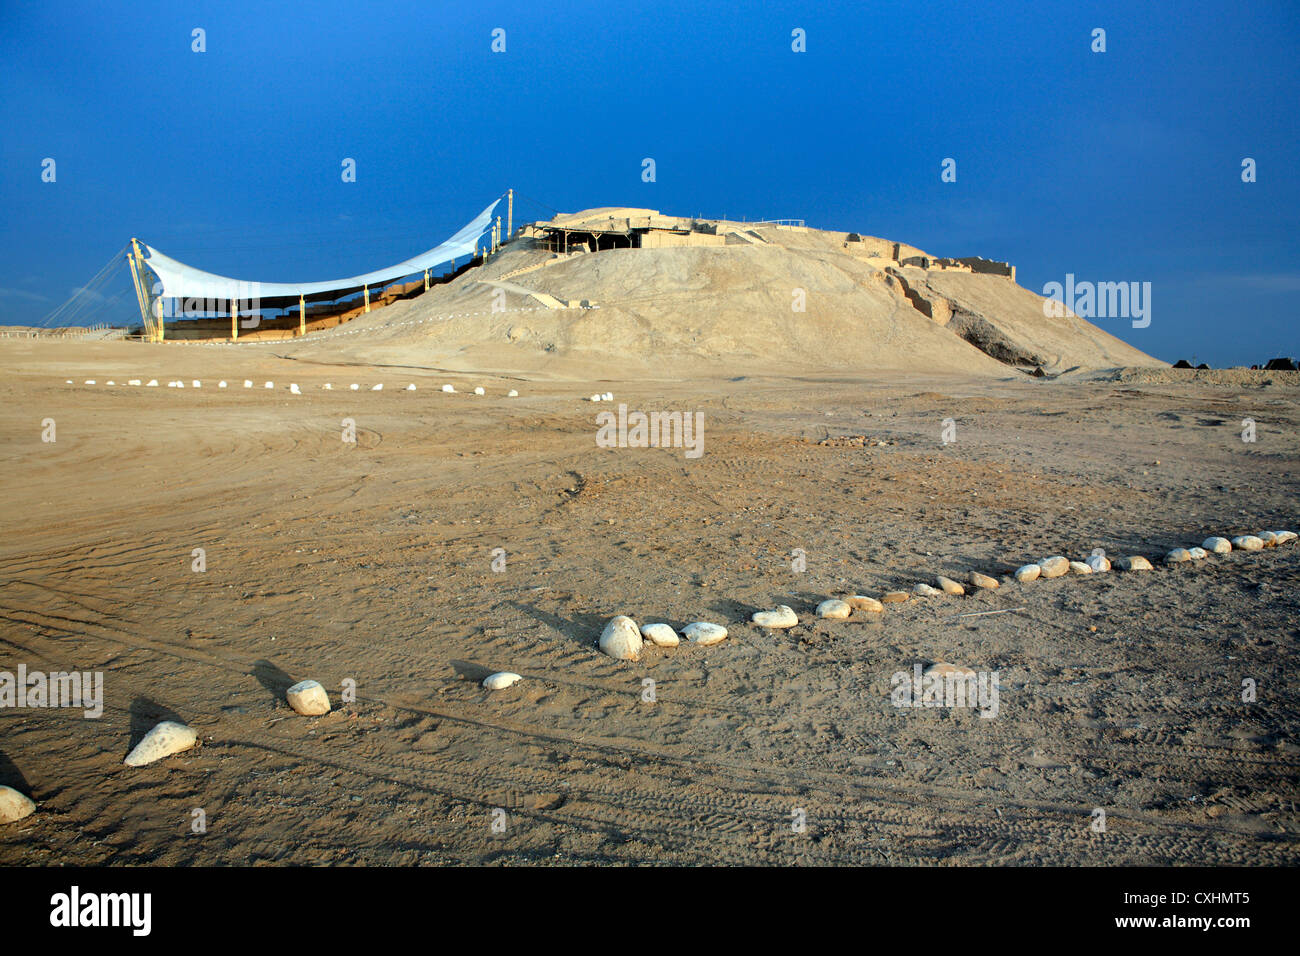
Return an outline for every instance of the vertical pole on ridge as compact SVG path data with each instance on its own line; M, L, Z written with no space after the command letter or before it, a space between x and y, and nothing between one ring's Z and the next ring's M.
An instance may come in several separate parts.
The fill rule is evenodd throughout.
M306 330L305 325L305 296L300 292L300 310L299 335L305 335Z
M513 189L508 189L508 203L507 226L506 240L508 242L513 232Z

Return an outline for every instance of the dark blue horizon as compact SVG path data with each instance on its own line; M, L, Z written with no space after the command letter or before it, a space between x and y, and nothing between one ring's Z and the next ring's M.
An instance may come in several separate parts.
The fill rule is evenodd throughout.
M664 0L651 6L580 2L541 7L511 3L362 5L325 0L304 12L243 3L139 4L130 7L9 5L2 14L0 94L6 134L0 148L0 324L37 325L134 236L199 269L261 281L321 280L387 266L439 243L510 186L516 189L515 223L591 207L620 205L731 219L802 218L811 226L900 240L939 256L983 256L1015 263L1020 284L1040 293L1052 281L1151 282L1151 324L1139 329L1126 319L1093 319L1098 326L1160 359L1246 365L1300 352L1291 299L1300 288L1300 242L1296 230L1300 7L1293 3L1155 5L1046 3L986 11L969 4L717 4ZM124 268L110 289L119 301L90 321L129 322L136 309ZM956 159L957 182L941 182L941 162ZM506 30L506 53L490 50L495 28ZM806 30L806 53L790 49L795 28ZM1092 52L1094 28L1106 30L1106 52ZM656 182L641 180L645 157L656 160ZM343 159L356 160L356 183L341 178ZM1246 157L1256 162L1257 182L1241 180ZM56 161L56 182L41 181L46 158ZM191 50L196 27L205 31L206 52Z

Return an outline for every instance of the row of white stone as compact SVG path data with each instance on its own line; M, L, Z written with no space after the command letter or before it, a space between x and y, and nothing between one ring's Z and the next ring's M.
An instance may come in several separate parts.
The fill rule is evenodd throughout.
M159 387L159 381L153 378L147 382L137 379L132 379L125 382L127 386ZM186 388L184 380L174 380L166 383L166 388ZM303 394L295 382L288 385L288 392L298 395ZM445 393L456 393L456 388L450 384L442 384L441 391ZM473 389L473 394L480 396L487 395L484 387L478 386ZM202 388L202 380L191 380L190 388ZM243 388L250 389L255 387L252 380L243 380ZM380 383L369 387L371 391L383 391L384 385ZM353 383L348 387L352 391L362 390L361 384ZM263 387L267 389L275 389L275 383L267 380ZM84 385L93 386L97 384L97 379L84 380ZM518 397L518 390L510 389L506 397ZM217 383L217 388L224 389L228 387L227 382L222 380ZM412 383L406 386L405 391L417 391L417 386ZM321 385L322 390L333 390L332 382ZM105 386L116 386L116 382L112 380L107 380ZM75 384L73 380L66 380L66 384Z
M124 759L124 764L130 767L144 766L193 747L197 741L197 732L187 725L174 721L163 721L152 728ZM286 698L294 711L303 716L317 716L329 713L331 709L328 695L321 684L314 680L304 680L286 689ZM0 824L12 823L27 817L37 808L29 797L9 786L0 786Z
M888 591L878 599L864 595L825 599L815 609L819 618L835 620L847 619L855 610L882 614L886 603L906 602L913 596L965 595L964 585L940 574L935 580L937 586L922 582L915 585L912 591ZM668 624L656 623L640 628L632 618L620 615L610 620L601 635L598 645L603 653L620 660L638 660L646 639L657 646L674 647L680 642L677 632ZM1289 543L1298 537L1296 532L1285 530L1237 537L1231 540L1217 536L1206 539L1201 547L1173 549L1164 558L1166 564L1175 564L1207 557L1210 553L1225 554L1233 550L1256 551ZM1055 578L1069 573L1082 574L1103 573L1111 570L1111 563L1099 549L1085 561L1072 561L1063 556L1053 556L1020 568L1012 575L1017 582L1026 583L1040 578ZM781 605L774 609L755 612L750 618L753 623L769 629L789 629L800 623L797 613L789 606ZM693 622L681 631L688 641L706 646L724 640L728 632L724 626L707 622ZM1116 565L1126 571L1152 570L1152 563L1142 555L1117 559ZM970 572L970 583L977 588L996 589L1001 585L997 579L979 572Z

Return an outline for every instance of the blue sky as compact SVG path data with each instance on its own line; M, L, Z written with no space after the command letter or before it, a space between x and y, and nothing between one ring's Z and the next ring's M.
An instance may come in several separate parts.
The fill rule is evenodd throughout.
M519 200L515 222L601 205L649 206L670 214L807 220L810 225L900 239L940 256L982 255L1016 263L1020 283L1036 291L1072 272L1078 280L1152 282L1151 325L1139 330L1123 319L1098 319L1096 324L1160 358L1240 365L1300 353L1295 311L1300 292L1297 161L1300 150L1300 4L996 3L710 3L706 0L540 4L319 2L293 7L227 1L178 4L0 4L0 210L0 323L36 324L135 235L197 268L262 281L322 280L389 265L440 242L507 187L546 206ZM134 307L124 269L110 290L120 302L90 320L129 321ZM945 157L957 160L957 182L940 182ZM1257 160L1257 182L1240 180L1244 157ZM506 30L506 53L491 53L491 31ZM807 53L790 50L794 28L806 30ZM356 159L357 181L342 182L342 159ZM657 182L641 181L644 157L656 160ZM191 51L194 28L206 30L206 53ZM1106 53L1090 50L1096 27L1106 29ZM46 157L56 161L56 182L40 180Z

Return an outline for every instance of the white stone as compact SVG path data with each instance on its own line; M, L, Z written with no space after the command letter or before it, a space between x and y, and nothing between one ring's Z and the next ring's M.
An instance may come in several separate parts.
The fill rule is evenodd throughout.
M274 388L274 382L268 381L264 383L264 388L269 390Z
M14 823L32 814L36 808L35 803L22 793L8 786L0 785L0 825Z
M951 579L944 576L937 576L936 580L940 589L946 593L951 595L960 596L965 594L965 588L961 585Z
M114 386L115 384L114 380L110 380L106 382L106 385L110 386Z
M1298 537L1297 533L1289 530L1284 530L1275 532L1276 536L1276 544L1280 546L1288 543Z
M688 641L704 646L708 646L718 643L727 637L727 630L723 626L707 622L694 622L683 628L683 633Z
M518 397L519 394L517 390L512 389L508 392L507 397Z
M1169 564L1184 563L1192 560L1192 555L1186 548L1177 548L1168 552L1165 557L1165 563Z
M128 380L128 385L137 387L141 385L141 380L136 379Z
M354 391L358 391L360 387L358 383L352 383L350 386L350 390Z
M201 388L201 380L192 380L192 388Z
M599 643L600 649L608 655L620 660L638 660L642 650L643 643L640 631L634 620L626 616L616 616L608 622L601 635Z
M382 383L378 383L372 387L371 391L380 391L384 388Z
M1042 572L1041 576L1048 579L1062 576L1069 572L1069 563L1068 559L1062 556L1053 556L1040 560L1038 563Z
M1245 535L1233 538L1231 542L1232 546L1236 549L1247 551L1258 551L1263 549L1264 545L1263 541L1258 537L1251 535Z
M447 393L455 393L455 389L453 385L449 384L444 384L441 389L442 392Z
M606 392L601 395L602 400L607 401L612 401L614 397L612 392Z
M823 600L817 607L816 612L820 618L841 620L849 617L852 612L851 606L845 601L838 599Z
M158 387L158 383L156 379L151 379L146 385L145 387Z
M1142 556L1131 556L1119 559L1119 565L1123 570L1130 571L1137 571L1152 570L1153 567L1148 559Z
M962 668L946 662L936 662L924 670L923 676L935 679L944 679L949 677L960 678L967 678L977 676L973 670Z
M917 583L913 589L913 594L920 596L941 596L944 592L926 583Z
M1276 533L1269 531L1262 531L1256 536L1262 541L1265 548L1270 548L1276 546Z
M413 383L408 385L406 389L408 391L416 391L416 387Z
M317 716L329 713L331 707L328 695L323 686L315 680L303 680L290 687L286 692L286 697L291 707L298 713L305 716Z
M788 606L782 605L773 610L757 612L750 618L755 623L763 627L783 629L793 627L798 624L798 618L794 611Z
M245 380L243 384L243 388L252 388L254 383L250 380Z
M653 644L660 647L678 647L680 639L676 631L670 626L664 623L651 623L640 629L644 639L648 639Z
M197 740L197 733L186 725L172 721L163 721L154 727L127 756L123 762L128 766L136 767L145 765L193 747Z
M1232 548L1232 544L1228 539L1217 536L1213 536L1206 539L1202 545L1207 551L1217 554L1223 554L1231 552Z
M991 590L996 589L1000 586L998 581L994 578L983 574L979 572L971 572L970 577L972 585L983 589L987 589Z
M1092 568L1088 563L1077 561L1069 561L1069 567L1072 572L1078 574L1090 574L1094 572Z
M602 401L602 397L598 394L593 394L588 400L594 403Z
M227 381L221 380L218 384L218 388L222 389L227 388Z
M1102 554L1092 554L1085 562L1094 573L1103 573L1111 570L1111 562Z
M881 613L885 610L882 602L874 598L863 595L854 595L846 599L846 601L852 609L876 613Z
M86 385L94 385L96 384L96 380L87 380L83 383Z
M474 387L474 394L477 396L481 396L485 395L485 390L482 386Z
M497 672L484 679L482 686L489 690L495 691L508 688L522 679L521 675L511 672Z
M295 383L290 383L289 390L291 394L300 395L301 393L299 386Z
M1190 556L1195 560L1205 559L1208 555L1207 551L1203 548L1199 547L1193 547L1189 549L1188 548Z
M1041 575L1042 571L1041 567L1037 564L1023 566L1016 571L1014 575L1017 582L1026 583L1035 580Z
M332 384L330 383L326 383L322 386L324 390L332 390Z

